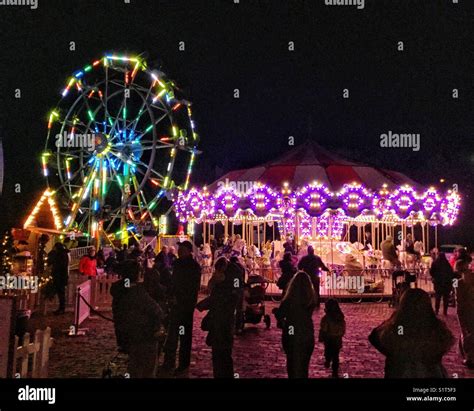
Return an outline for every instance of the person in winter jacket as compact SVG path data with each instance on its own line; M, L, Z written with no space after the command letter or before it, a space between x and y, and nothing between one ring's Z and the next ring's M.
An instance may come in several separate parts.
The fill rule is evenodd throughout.
M430 296L423 289L415 288L406 290L401 298L399 306L389 319L373 330L369 337L370 343L386 357L385 368L385 378L446 378L447 374L442 364L442 358L449 350L454 342L453 335L444 323L436 317L431 304Z
M52 251L48 255L48 265L51 266L51 271L52 281L55 292L58 296L59 302L59 308L53 313L58 314L63 314L65 311L66 294L65 292L68 281L69 267L69 252L64 245L58 242L54 246Z
M80 260L79 265L79 271L81 275L88 276L90 280L92 277L96 277L97 273L97 267L96 252L94 247L90 247L87 255L83 256Z
M470 274L470 264L472 260L471 256L469 254L465 248L461 248L456 251L455 256L454 270L456 278L463 278L465 273Z
M466 253L461 253L455 264L455 271L462 276L458 281L455 289L457 306L457 314L461 330L460 346L464 365L470 369L474 369L474 274L469 268L471 257Z
M131 378L153 378L155 374L157 351L157 340L156 336L159 331L162 311L160 307L147 292L143 284L137 283L140 267L138 262L129 260L122 263L120 271L123 278L113 284L110 291L113 298L112 309L117 341L120 351L129 354L129 363L128 368Z
M194 309L197 302L201 279L201 267L193 257L192 253L193 247L191 242L187 241L179 243L178 253L179 257L173 265L172 269L171 286L169 292L170 298L174 300L169 317L169 324L166 342L164 348L165 355L163 367L166 372L174 369L176 361L176 352L179 341L179 365L175 371L177 374L184 373L189 367L191 358L192 338Z
M443 314L447 316L449 299L452 289L454 274L453 270L444 253L439 253L437 258L431 265L430 271L433 281L435 293L435 311L438 315L440 307L441 299L443 299Z
M325 367L328 368L332 365L332 375L335 379L338 377L339 365L339 354L342 347L342 341L346 328L345 318L336 299L331 298L325 302L325 314L321 319L319 335L319 342L324 343Z
M284 297L287 288L290 282L297 270L293 263L292 256L291 252L285 252L283 259L279 262L279 266L281 270L281 275L277 281L277 285L282 291L282 298Z
M216 262L216 269L219 272L213 274L212 280L210 296L199 302L196 307L199 311L210 310L203 321L202 328L209 333L206 339L206 344L212 348L212 356L213 372L214 378L234 378L234 372L232 355L235 320L235 312L240 290L236 281L241 279L241 271L237 265L221 257Z
M308 378L309 372L309 364L314 348L315 343L314 334L314 326L312 317L316 304L316 297L311 280L308 274L302 271L298 271L294 276L289 285L286 293L279 307L274 309L273 312L279 325L282 329L282 345L287 358L287 372L289 378Z
M310 245L307 249L307 255L303 257L298 264L298 269L306 272L309 276L312 282L316 298L316 308L319 308L320 302L320 269L329 273L329 269L326 267L321 258L314 253L314 248Z

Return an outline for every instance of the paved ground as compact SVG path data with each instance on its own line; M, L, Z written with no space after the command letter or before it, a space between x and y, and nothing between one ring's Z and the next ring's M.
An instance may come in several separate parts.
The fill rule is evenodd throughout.
M88 320L82 325L89 330L87 336L67 337L64 332L72 322L72 313L59 317L49 316L32 318L31 328L44 328L47 324L53 328L54 345L51 351L49 373L50 377L64 378L75 377L100 378L105 364L115 353L115 340L112 323L100 318ZM373 328L389 316L392 311L386 303L374 303L352 304L348 303L342 305L347 320L347 331L341 356L341 375L351 378L383 378L384 358L368 343L367 336ZM234 354L235 371L240 378L286 378L285 357L281 349L281 331L274 325L267 331L262 323L256 326L248 325L243 335L235 337ZM210 348L205 345L205 333L200 330L200 324L203 314L196 312L194 327L194 340L192 362L189 374L191 378L212 377L211 358ZM445 356L444 363L451 377L474 378L474 372L467 370L462 366L456 343L450 352ZM312 356L310 376L314 378L327 378L331 373L323 367L323 346L318 343ZM459 327L454 311L446 319L448 325L455 335L459 336ZM117 362L117 373L126 371L126 358L119 358ZM321 314L317 312L314 316L315 327L318 329ZM267 305L268 313L277 304L270 301ZM104 315L111 316L107 311Z

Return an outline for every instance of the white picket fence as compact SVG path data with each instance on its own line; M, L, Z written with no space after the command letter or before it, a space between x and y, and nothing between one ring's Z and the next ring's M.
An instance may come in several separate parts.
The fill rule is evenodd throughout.
M44 331L38 329L35 333L33 341L30 341L31 337L29 333L26 333L23 338L22 345L19 347L19 337L15 335L13 370L12 374L14 378L48 378L49 351L53 343L53 338L51 338L51 328L47 327Z

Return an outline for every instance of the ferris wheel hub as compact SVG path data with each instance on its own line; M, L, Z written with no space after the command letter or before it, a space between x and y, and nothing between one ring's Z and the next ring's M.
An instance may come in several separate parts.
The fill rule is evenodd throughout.
M106 135L102 133L97 133L94 137L95 149L98 155L104 153L109 146L108 139Z

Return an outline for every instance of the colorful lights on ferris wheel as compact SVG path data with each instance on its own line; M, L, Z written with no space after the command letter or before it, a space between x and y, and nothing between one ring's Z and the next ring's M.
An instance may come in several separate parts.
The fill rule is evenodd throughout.
M69 187L68 192L71 214L64 220L69 228L77 224L75 214L92 212L94 222L101 213L112 184L120 188L127 198L133 195L135 219L143 220L149 218L156 227L160 221L149 213L157 207L164 195L178 183L174 181L174 167L179 147L189 157L178 189L188 189L196 154L197 136L189 102L178 97L175 83L167 79L163 73L149 70L145 61L139 57L109 52L103 57L73 72L60 92L62 99L59 104L48 116L48 141L56 128L62 126L68 137L85 132L98 134L99 141L94 136L96 147L84 156L66 155L74 150L51 152L47 149L41 156L42 175L53 181L59 174L51 175L47 165L58 164L61 181ZM153 150L157 140L164 147L169 147L168 162L161 163L159 172L143 172L138 168L150 166L140 161L146 150ZM167 117L171 119L169 135L155 138L155 130L161 127L159 134L167 134L159 123ZM117 94L123 101L112 113L107 110L107 102ZM124 92L112 94L108 93L104 100L105 86L111 77L115 88L120 88ZM126 90L132 90L143 98L144 105L137 99L129 101ZM96 235L103 229L99 223L89 227L90 233ZM137 171L141 172L139 180L150 179L145 193L142 188L146 186L138 181ZM65 100L77 90L74 96L81 105ZM107 145L96 148L100 140L105 137ZM155 110L162 110L166 115L152 116ZM143 136L153 132L153 139ZM171 118L170 113L177 113L176 118ZM141 144L145 140L153 145ZM150 90L144 94L145 86ZM99 80L104 77L106 84ZM192 135L193 139L188 139L187 135ZM155 175L164 175L158 179ZM59 115L67 113L64 118ZM58 158L53 160L51 154ZM138 77L139 71L144 73ZM104 113L104 118L99 118Z

